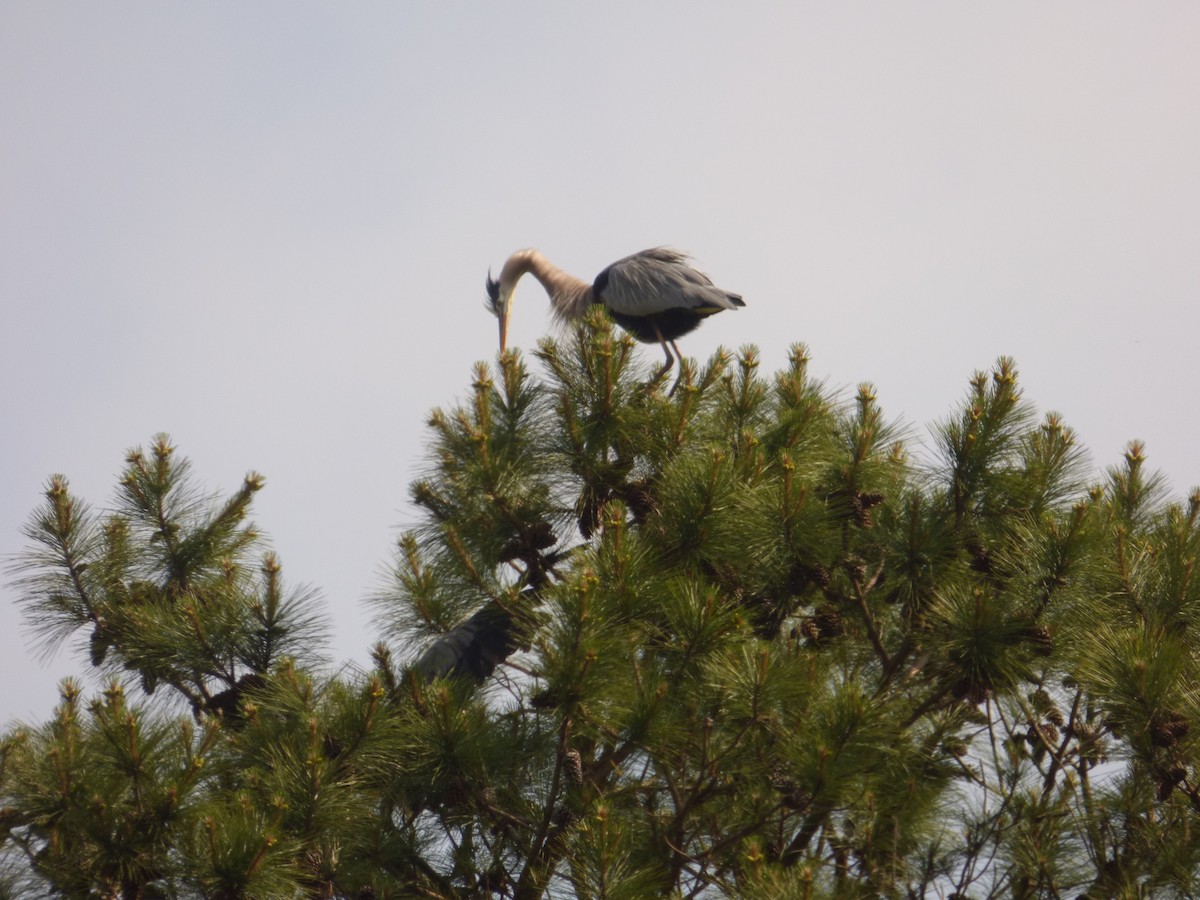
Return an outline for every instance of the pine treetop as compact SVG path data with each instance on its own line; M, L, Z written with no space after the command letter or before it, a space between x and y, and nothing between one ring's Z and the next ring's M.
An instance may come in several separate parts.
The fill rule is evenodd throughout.
M91 702L73 681L45 725L11 729L0 744L0 824L18 884L66 896L575 897L1190 896L1198 890L1197 662L1188 631L1197 625L1200 494L1174 503L1137 443L1100 478L1061 415L1036 415L1010 359L972 377L964 401L936 427L929 459L908 450L909 431L886 416L870 383L845 399L811 376L807 348L794 346L784 369L767 377L752 346L684 366L675 392L647 374L630 342L597 311L563 339L477 367L463 403L431 414L427 465L411 492L423 519L399 539L389 578L372 601L381 637L370 672L328 674L319 663L321 618L314 593L289 588L248 515L264 480L253 473L226 499L196 491L188 464L164 436L128 456L112 510L97 515L56 475L27 529L31 547L16 571L28 614L48 643L78 636L108 686Z

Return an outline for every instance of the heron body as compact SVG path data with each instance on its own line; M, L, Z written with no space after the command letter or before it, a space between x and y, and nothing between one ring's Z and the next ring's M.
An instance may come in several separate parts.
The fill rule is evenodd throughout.
M535 249L520 250L511 255L502 269L499 282L487 277L488 307L499 319L501 351L506 350L508 319L511 312L513 288L522 276L529 272L543 285L550 299L554 316L562 322L581 318L594 303L603 304L616 323L642 342L661 344L667 360L659 375L670 369L679 354L675 339L695 329L705 318L716 313L745 306L741 296L716 287L709 278L688 264L686 255L667 248L654 248L631 255L609 265L589 284L553 266Z

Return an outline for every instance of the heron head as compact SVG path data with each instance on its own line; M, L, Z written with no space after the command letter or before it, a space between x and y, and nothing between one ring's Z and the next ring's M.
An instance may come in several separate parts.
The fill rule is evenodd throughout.
M486 282L487 298L484 305L499 319L499 339L501 353L506 349L508 325L511 309L512 285L499 282L492 278L490 268Z

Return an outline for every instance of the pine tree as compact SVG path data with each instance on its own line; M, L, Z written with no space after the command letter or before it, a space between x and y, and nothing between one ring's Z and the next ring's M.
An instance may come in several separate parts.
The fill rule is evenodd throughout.
M1200 625L1200 492L1173 503L1136 442L1100 480L1061 416L1035 416L1009 359L973 377L963 403L935 428L931 458L914 456L867 383L847 402L810 375L807 349L796 345L784 370L764 378L754 347L685 365L675 392L647 376L631 344L597 311L562 342L543 341L531 364L514 352L476 370L467 401L430 417L429 465L411 492L423 521L399 540L389 579L373 600L381 635L371 672L329 675L319 654L321 619L313 592L289 589L247 516L263 480L253 473L227 500L202 494L167 438L129 456L112 511L98 517L55 476L27 531L32 544L16 572L28 615L49 645L74 637L107 682L92 701L70 680L45 726L10 729L0 745L0 824L15 894L77 897L923 897L1192 896L1200 889L1198 675L1191 631Z

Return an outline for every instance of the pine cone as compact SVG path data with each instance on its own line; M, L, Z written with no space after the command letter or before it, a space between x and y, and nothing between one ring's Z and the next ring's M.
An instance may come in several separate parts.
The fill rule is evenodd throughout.
M990 689L987 684L975 681L969 677L964 676L951 686L951 694L958 700L964 700L974 705L984 702L988 697Z
M560 806L555 812L553 818L554 824L564 829L568 828L578 821L580 817L577 812L564 806Z
M625 484L619 491L620 498L626 503L635 523L639 524L643 523L656 507L652 484L649 479L641 479Z
M856 557L848 557L844 563L845 570L853 582L860 583L865 579L867 569L865 563L860 559Z
M796 562L789 573L786 590L791 596L800 596L813 585L823 589L830 584L830 574L828 569L818 563L812 564L801 562Z
M101 666L111 645L108 635L102 623L97 622L91 638L90 645L91 661L93 666L97 667Z
M784 768L780 763L772 768L768 776L769 783L780 795L783 805L790 809L797 810L806 808L811 801L811 796L806 792L800 789L795 780L788 776Z
M801 631L813 644L818 646L842 635L845 631L843 617L837 610L830 607L819 607L812 616L803 620L800 627Z
M344 749L343 744L335 738L327 733L324 737L322 743L324 756L328 759L335 760L340 756Z
M977 537L970 537L965 541L964 546L968 553L972 557L970 565L972 569L983 574L991 574L993 570L990 554Z
M528 559L543 550L553 546L557 543L557 538L551 525L544 521L540 521L521 527L518 534L509 540L500 550L499 561L504 562L519 559Z
M578 525L581 535L586 539L590 539L599 526L604 508L604 501L596 497L589 492L585 498L581 497L577 506L578 514Z
M1161 714L1157 714L1151 719L1150 730L1152 743L1156 746L1167 748L1174 746L1178 741L1190 732L1190 724L1177 713L1171 711L1167 711Z
M869 510L883 502L883 495L875 492L867 493L856 492L851 496L850 501L852 514L856 524L860 527L866 529L871 528L874 523Z
M535 523L528 529L528 540L531 547L536 551L544 550L557 544L557 537L550 523L543 520Z
M882 493L874 492L868 492L860 495L861 504L864 509L868 510L884 502L885 497Z
M1052 654L1054 647L1052 635L1047 627L1041 624L1032 624L1021 630L1021 639L1032 645L1034 653L1044 657Z
M1174 767L1170 769L1162 769L1157 772L1159 780L1159 788L1157 793L1157 797L1160 802L1166 801L1170 796L1175 786L1184 781L1187 777L1187 773L1185 769L1180 767Z
M572 786L577 787L583 783L583 770L581 756L578 750L574 749L570 749L564 754L563 761L563 769L568 783Z

